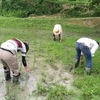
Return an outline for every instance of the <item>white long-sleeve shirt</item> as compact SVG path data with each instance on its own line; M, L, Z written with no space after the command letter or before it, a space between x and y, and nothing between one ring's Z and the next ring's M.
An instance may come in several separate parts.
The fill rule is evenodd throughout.
M84 37L77 40L78 43L83 43L87 46L88 46L91 52L91 53L93 57L96 50L97 50L99 46L97 42L95 40L88 38Z

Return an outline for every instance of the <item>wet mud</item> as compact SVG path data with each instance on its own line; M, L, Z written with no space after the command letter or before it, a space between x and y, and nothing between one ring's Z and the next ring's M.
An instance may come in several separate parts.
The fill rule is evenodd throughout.
M55 69L50 66L52 65L46 64L45 63L45 67L40 67L30 68L30 72L26 73L24 69L23 67L21 71L20 81L19 79L19 84L14 84L10 81L6 82L5 79L4 75L4 71L2 67L2 64L0 64L0 100L44 100L46 99L46 95L45 94L39 95L35 94L37 93L37 85L38 83L41 84L41 79L43 83L43 78L44 80L44 82L46 86L48 86L52 84L58 84L58 83L65 86L69 89L71 88L73 80L74 80L73 76L68 72L64 71L62 66L64 65L62 63L56 64L54 65L58 67L57 68L55 71ZM34 66L44 66L43 64L42 57L40 60L40 58L36 61L40 63L36 63ZM32 66L34 65L30 65ZM43 73L44 71L44 75Z

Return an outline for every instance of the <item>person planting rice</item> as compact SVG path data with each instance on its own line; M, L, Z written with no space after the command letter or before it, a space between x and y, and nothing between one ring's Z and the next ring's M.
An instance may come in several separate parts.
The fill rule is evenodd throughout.
M76 45L75 46L77 54L76 55L75 68L77 68L79 64L80 60L80 57L82 61L82 57L80 56L84 55L86 60L86 71L88 75L91 75L92 69L92 58L94 55L99 46L99 42L96 41L92 39L86 37L82 37L84 38L81 38L76 41Z
M17 52L19 52L19 50L22 54L22 62L25 68L26 72L30 71L29 70L28 66L27 65L26 59L26 55L29 49L29 47L27 43L21 41L21 40L15 38L11 38L13 39L10 39L5 42L1 44L0 51L0 59L3 65L4 72L6 81L10 80L11 79L11 75L10 71L12 71L13 77L13 81L14 83L18 83L19 81L20 72L19 71L19 66L17 56Z
M62 30L62 26L60 24L56 24L55 26L54 24L53 33L53 40L56 41L56 36L59 36L59 40L61 43L62 39L62 35L63 31Z

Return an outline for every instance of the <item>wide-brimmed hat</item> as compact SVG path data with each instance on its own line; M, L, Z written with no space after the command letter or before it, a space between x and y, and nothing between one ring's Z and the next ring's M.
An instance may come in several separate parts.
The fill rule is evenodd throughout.
M60 34L60 33L59 29L55 28L53 32L54 32L55 35Z

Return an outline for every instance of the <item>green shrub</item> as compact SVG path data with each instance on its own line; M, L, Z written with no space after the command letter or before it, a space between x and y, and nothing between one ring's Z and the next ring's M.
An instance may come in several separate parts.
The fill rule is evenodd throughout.
M89 3L89 9L93 9L95 7L93 6L97 6L100 5L100 0L91 0ZM99 7L98 6L98 8L99 8Z
M93 12L93 17L97 16L98 18L100 15L100 2L99 5L94 7L93 9L94 13Z
M22 17L26 17L32 14L41 15L42 15L46 14L44 15L49 14L55 14L59 12L62 8L62 5L59 4L53 1L47 0L49 1L45 0L36 1L38 0L34 1L36 0L32 1L34 0L27 0L29 1L25 0L18 0L20 1L16 0L3 0L1 4L1 8L2 12L1 14L4 16L9 16Z

